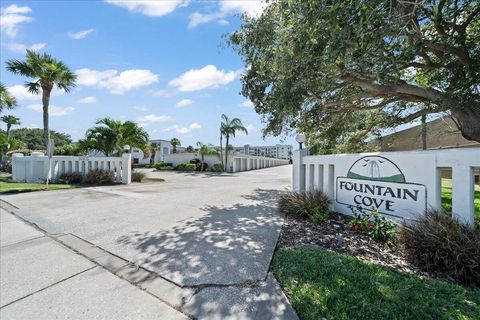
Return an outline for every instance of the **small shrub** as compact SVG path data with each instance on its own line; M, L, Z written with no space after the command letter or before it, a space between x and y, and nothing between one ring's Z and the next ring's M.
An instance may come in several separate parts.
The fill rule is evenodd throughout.
M164 167L159 167L158 170L173 170L175 169L171 166L162 166Z
M167 166L167 164L163 161L158 161L160 162L156 162L154 165L154 168L158 170L162 170L160 169L163 168Z
M428 210L425 215L418 220L408 224L404 223L401 227L399 235L399 239L405 250L408 259L417 266L422 269L429 272L439 272L445 274L458 281L465 284L480 286L480 229L461 224L455 219L441 211L435 210Z
M190 162L188 163L193 164L197 164L201 162L201 160L199 159L193 158L195 159L190 160Z
M319 190L315 190L311 191L305 192L288 191L281 196L278 202L279 211L286 213L299 215L303 217L311 219L315 223L320 223L325 221L329 218L331 199L326 194Z
M145 178L145 174L143 172L137 171L133 171L131 177L132 182L143 182L141 181Z
M113 184L115 180L115 177L114 172L110 171L102 170L90 170L85 177L83 182L86 184L95 185L104 185Z
M60 174L58 178L56 179L56 183L63 184L78 184L82 182L83 180L83 176L81 173L77 172L71 172L69 173L64 173Z
M211 168L211 171L214 172L219 172L223 171L223 167L221 163L215 163L217 164L213 164Z
M352 212L354 216L351 222L352 229L356 232L362 233L367 235L373 239L373 240L387 243L389 245L394 245L396 238L396 224L379 214L377 209L375 209L368 211L358 207L357 208L351 207Z
M196 164L188 163L180 163L176 168L176 170L183 171L195 171L196 169Z

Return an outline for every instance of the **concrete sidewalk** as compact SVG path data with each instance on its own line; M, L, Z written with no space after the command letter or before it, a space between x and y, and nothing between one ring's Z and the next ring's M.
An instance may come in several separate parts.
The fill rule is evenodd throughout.
M175 310L154 296L142 290L61 244L47 235L0 208L0 233L1 237L0 260L0 320L13 319L160 319L188 319L185 315Z

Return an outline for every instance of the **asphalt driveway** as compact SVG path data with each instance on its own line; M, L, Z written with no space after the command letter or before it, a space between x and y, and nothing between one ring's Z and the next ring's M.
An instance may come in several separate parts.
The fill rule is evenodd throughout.
M296 318L276 282L268 272L270 262L284 217L275 209L275 199L280 191L291 185L291 165L234 174L206 174L148 171L148 175L164 178L165 182L32 193L4 196L4 200L17 207L16 215L38 226L50 235L72 235L150 272L183 289L193 290L194 294L183 307L186 314L198 318L222 318L239 315L246 318L268 312L274 318ZM252 306L253 297L258 297L263 290L268 290L268 297ZM231 308L219 307L225 304Z

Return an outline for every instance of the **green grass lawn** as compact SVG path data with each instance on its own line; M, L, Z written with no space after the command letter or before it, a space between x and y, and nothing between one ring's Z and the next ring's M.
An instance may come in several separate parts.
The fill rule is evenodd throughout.
M452 212L452 179L442 179L442 208L448 212ZM480 225L480 186L476 185L475 186L474 196L475 218L476 225Z
M325 319L345 320L352 319L413 319L480 319L480 289L470 289L457 285L430 279L422 279L414 275L402 273L389 268L363 262L353 257L323 250L297 247L279 249L274 256L273 265L273 270L299 316L303 320L310 319L314 320Z
M35 183L12 182L9 178L5 177L0 177L0 194L17 193L23 192L40 191L45 190L45 184ZM49 184L49 190L53 190L68 189L74 188L77 186L66 184Z

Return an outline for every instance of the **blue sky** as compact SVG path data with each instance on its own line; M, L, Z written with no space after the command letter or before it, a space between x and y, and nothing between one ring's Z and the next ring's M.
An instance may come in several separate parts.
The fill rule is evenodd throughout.
M22 86L26 78L10 74L5 69L5 62L9 59L23 59L26 47L44 51L63 61L78 74L78 86L70 93L53 92L50 104L50 129L68 133L75 140L83 137L86 130L93 125L95 120L104 117L126 120L134 120L142 124L153 139L178 137L184 146L200 142L218 144L218 130L221 113L240 118L249 130L249 136L239 136L232 142L236 145L251 144L277 144L284 138L267 137L265 141L261 138L262 123L249 102L239 94L241 87L239 77L244 67L240 57L226 44L223 36L237 29L240 23L239 13L245 12L252 15L261 12L263 4L257 1L102 1L2 1L1 26L1 80L17 98L19 102L17 109L5 112L19 117L24 127L42 127L41 97L28 94ZM286 137L286 142L293 145L293 137Z

